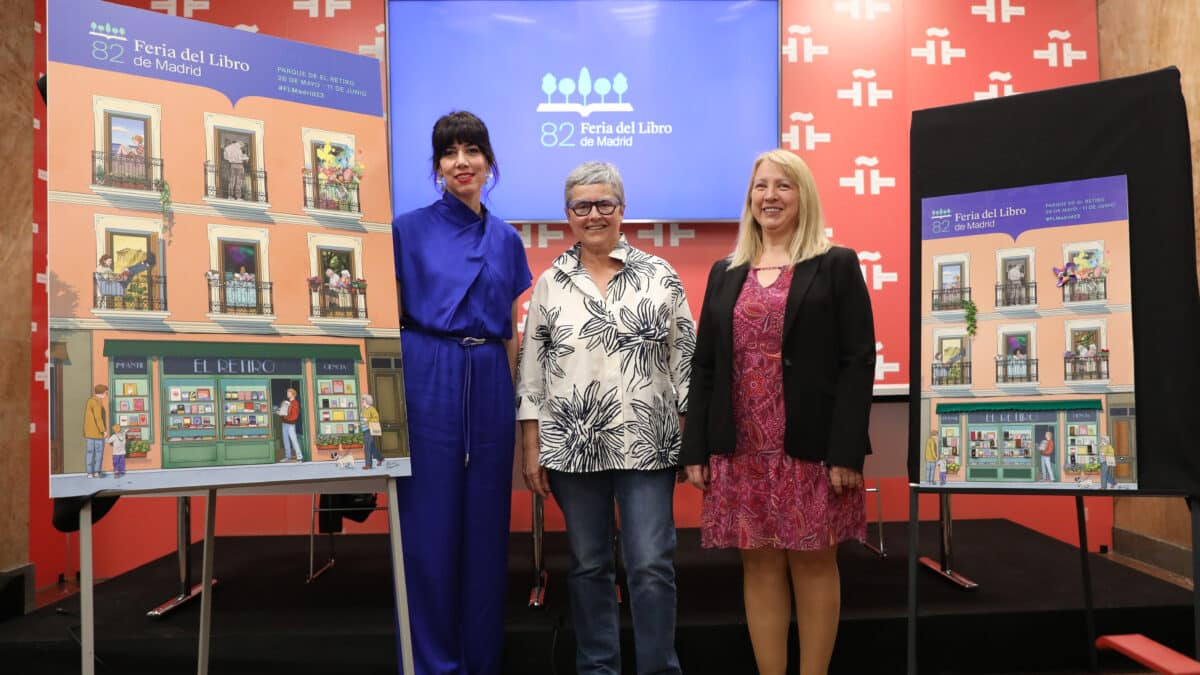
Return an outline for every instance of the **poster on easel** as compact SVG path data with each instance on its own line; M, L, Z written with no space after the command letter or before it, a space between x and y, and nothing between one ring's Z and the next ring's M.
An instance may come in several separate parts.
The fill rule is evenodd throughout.
M93 0L48 0L48 199L51 456L50 492L55 498L113 490L129 491L318 480L346 476L346 465L394 476L409 472L390 229L391 215L380 65L377 59ZM377 408L385 433L374 441L381 454L368 463L360 420L369 404ZM340 382L338 408L344 421L334 426L319 414L323 389Z
M1096 178L921 199L921 425L920 485L930 487L1110 490L1137 490L1132 302L1130 295L1130 226L1126 176Z

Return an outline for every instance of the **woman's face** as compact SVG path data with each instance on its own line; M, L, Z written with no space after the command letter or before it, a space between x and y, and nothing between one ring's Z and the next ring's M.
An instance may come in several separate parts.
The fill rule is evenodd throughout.
M801 201L799 187L779 165L769 160L763 160L754 174L751 189L751 213L762 229L764 235L786 237L793 234L798 224Z
M576 185L571 191L571 197L565 210L569 225L573 234L583 247L591 251L606 255L613 250L619 240L621 223L623 219L624 205L620 204L611 186L607 184ZM592 202L590 210L585 216L578 216L571 206L585 206ZM600 210L606 204L616 206L610 215L601 215Z
M445 189L463 202L472 202L479 198L483 186L487 179L488 165L487 159L481 148L474 144L456 143L444 150L439 160L439 175L444 181Z

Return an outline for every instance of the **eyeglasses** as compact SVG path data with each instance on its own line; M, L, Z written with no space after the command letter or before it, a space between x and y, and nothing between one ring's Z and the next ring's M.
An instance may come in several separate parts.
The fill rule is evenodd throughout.
M579 200L570 202L566 205L577 217L585 217L589 215L594 207L600 215L612 215L620 205L617 201L605 199L606 200L588 201Z

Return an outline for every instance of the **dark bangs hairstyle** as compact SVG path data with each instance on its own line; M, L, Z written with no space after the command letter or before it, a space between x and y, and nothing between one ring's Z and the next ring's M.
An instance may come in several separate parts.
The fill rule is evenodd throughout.
M458 143L473 144L479 147L483 153L495 181L499 179L499 170L491 144L487 127L481 119L468 111L454 111L439 118L435 124L432 133L432 142L431 173L436 183L440 158L445 150Z

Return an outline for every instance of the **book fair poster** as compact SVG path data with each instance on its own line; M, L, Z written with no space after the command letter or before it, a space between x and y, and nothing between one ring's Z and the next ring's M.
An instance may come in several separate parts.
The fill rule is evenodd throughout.
M316 480L373 472L405 476L408 466L391 240L386 141L379 61L373 58L97 1L49 0L48 11L48 205L49 380L51 496ZM364 438L374 429L383 460L365 463Z
M1124 175L922 199L921 296L921 485L972 488L1131 490L1137 489L1133 334L1130 289L1129 213Z

